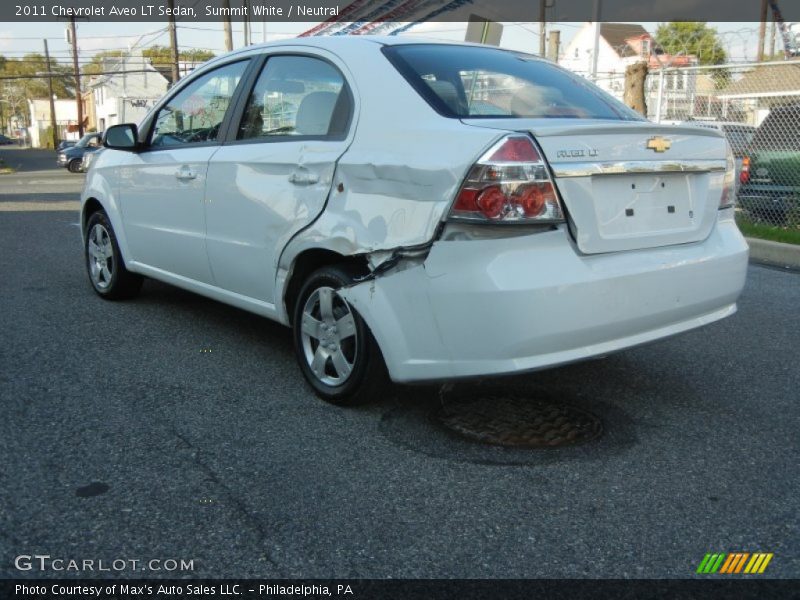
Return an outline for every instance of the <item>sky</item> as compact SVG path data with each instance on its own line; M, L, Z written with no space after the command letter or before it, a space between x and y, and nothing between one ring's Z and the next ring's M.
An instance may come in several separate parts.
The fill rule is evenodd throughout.
M132 46L145 47L156 44L167 45L169 41L165 23L143 22L115 23L107 22L78 22L79 55L81 63L90 61L92 55L101 50L125 50ZM28 52L43 52L43 37L48 39L51 55L62 63L70 60L69 48L65 39L65 24L60 22L20 23L0 22L0 53L8 57L20 57ZM732 61L743 62L755 60L756 54L758 23L727 23L708 23L717 29ZM207 49L219 55L224 52L222 23L181 21L178 24L178 43L180 48ZM501 46L510 49L537 53L539 46L539 24L535 22L521 23L505 23ZM256 22L252 24L254 42L291 38L317 24L300 22L288 23L267 23L265 32L262 23ZM463 40L465 23L419 23L406 34L444 40ZM548 28L561 30L562 50L583 24L574 22L548 24ZM234 23L234 48L243 45L242 23ZM659 23L641 23L647 30L654 33ZM778 35L777 46L780 51L780 40Z

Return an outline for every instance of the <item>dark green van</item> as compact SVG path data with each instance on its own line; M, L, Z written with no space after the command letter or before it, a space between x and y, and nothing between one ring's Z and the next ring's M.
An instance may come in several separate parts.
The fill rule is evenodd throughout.
M777 225L789 225L800 226L800 104L773 109L757 130L742 165L737 200L739 207L750 219Z

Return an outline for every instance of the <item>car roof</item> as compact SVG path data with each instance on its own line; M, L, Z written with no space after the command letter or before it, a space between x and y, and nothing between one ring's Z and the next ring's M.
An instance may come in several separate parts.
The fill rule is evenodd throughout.
M346 48L351 50L360 47L365 49L383 46L417 45L424 44L471 47L477 47L487 49L500 49L495 47L476 43L435 39L420 37L380 35L325 35L290 38L247 46L218 56L204 64L203 66L210 65L240 55L249 55L258 51L288 46L306 46L335 52ZM533 55L529 55L532 59L545 60Z

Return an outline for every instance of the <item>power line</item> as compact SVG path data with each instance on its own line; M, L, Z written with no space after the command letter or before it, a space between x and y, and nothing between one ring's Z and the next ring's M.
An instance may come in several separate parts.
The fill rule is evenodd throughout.
M53 79L70 78L74 76L70 73L63 74L59 73L53 73L52 75L48 74L34 74L11 76L0 75L0 80L41 79L46 79L51 75ZM90 74L93 76L112 75L123 75L137 73L153 73L153 71L149 69L135 69L137 70L113 71L107 71Z

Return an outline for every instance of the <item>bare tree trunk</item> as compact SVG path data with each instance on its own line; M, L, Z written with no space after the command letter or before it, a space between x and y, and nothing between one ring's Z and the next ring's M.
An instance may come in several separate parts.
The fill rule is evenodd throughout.
M626 105L647 117L647 109L645 91L645 84L648 72L648 64L643 61L627 66L625 74L625 82L624 101Z

